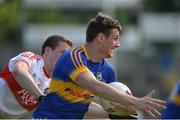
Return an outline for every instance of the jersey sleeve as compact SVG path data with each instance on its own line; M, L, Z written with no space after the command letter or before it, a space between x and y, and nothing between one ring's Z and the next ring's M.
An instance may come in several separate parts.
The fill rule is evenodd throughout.
M29 51L27 51L22 53L21 53L15 57L11 59L10 60L8 65L9 67L10 72L12 72L14 68L15 63L19 61L23 62L27 64L30 70L33 66L36 66L39 60L42 59L40 56L33 53Z
M78 76L82 73L89 71L89 70L84 64L85 61L81 58L83 58L82 55L83 50L80 48L78 48L70 51L66 51L59 59L56 64L53 74L53 79L60 79L64 81L68 81L69 79L69 77L72 81L76 82L76 80L77 76Z

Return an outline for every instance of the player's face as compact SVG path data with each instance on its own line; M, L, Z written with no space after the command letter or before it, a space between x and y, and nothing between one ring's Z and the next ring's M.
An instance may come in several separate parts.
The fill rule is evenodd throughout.
M49 62L49 68L53 71L55 64L57 60L63 53L65 51L69 49L71 49L71 45L70 47L67 43L64 42L62 42L58 45L59 46L55 48L57 49L53 50L51 49L49 53L49 58L48 56L49 60L48 59Z
M111 34L107 37L109 38L106 37L103 44L103 51L105 55L105 58L111 58L113 55L113 51L114 49L119 47L120 45L120 40L119 42L120 38L120 35L118 29L112 29Z

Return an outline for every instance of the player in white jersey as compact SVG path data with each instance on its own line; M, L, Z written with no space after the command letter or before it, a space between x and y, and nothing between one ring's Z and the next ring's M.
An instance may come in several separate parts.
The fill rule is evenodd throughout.
M45 95L49 86L51 74L54 68L55 63L58 57L66 50L72 48L73 45L71 41L61 36L57 35L53 35L49 37L48 37L46 41L43 43L41 56L29 51L24 52L11 59L10 60L8 64L0 73L0 119L5 118L31 118L31 112L36 108L39 103L38 97ZM85 116L87 118L107 118L109 114L105 112L101 106L93 102L90 106L88 111Z
M53 35L47 38L47 39L42 46L42 56L41 56L29 51L24 52L11 59L10 60L7 66L1 71L0 76L0 118L19 118L29 113L35 109L39 103L39 102L38 98L45 95L49 86L50 81L50 77L54 68L55 63L58 57L66 50L72 48L72 42L69 40L61 36L57 35Z

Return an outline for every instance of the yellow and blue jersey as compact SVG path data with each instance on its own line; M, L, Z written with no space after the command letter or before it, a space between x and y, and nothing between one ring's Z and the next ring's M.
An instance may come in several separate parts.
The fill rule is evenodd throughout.
M115 73L112 67L108 62L106 59L102 60L98 63L95 63L90 60L84 46L73 49L73 50L69 51L66 51L59 59L56 64L52 77L52 78L49 89L49 94L45 97L44 101L40 104L39 108L34 112L33 117L36 118L55 118L67 119L65 118L74 119L78 119L83 118L83 117L86 111L87 112L89 105L92 100L94 96L91 92L84 88L76 84L76 82L77 76L84 72L92 72L95 77L100 81L108 83L116 81L115 78L116 78Z
M173 89L168 101L166 108L163 112L161 118L164 119L180 119L180 80L175 86Z

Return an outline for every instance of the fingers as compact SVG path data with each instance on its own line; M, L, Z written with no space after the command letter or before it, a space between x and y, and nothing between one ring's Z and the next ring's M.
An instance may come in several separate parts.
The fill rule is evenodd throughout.
M155 90L152 90L152 91L148 93L147 97L151 97L155 94Z
M156 118L156 117L149 109L147 112L146 110L146 115L150 117L147 118Z
M154 99L151 98L149 102L148 101L149 106L154 107L152 108L156 108L165 109L166 105L165 107L166 103L166 102L162 100Z
M151 98L151 101L158 104L165 106L167 103L166 101L157 99Z
M160 118L161 114L159 111L154 108L149 106L148 108L149 110L149 115L154 118Z
M152 90L151 93L150 91L146 97L150 97L147 99L151 100L149 102L150 106L154 107L155 108L163 108L164 109L166 105L166 101L152 98L152 97L155 93L155 90Z
M160 118L161 114L158 110L154 109L153 108L151 112L157 117L155 118Z
M149 108L148 106L144 112L137 113L139 114L140 117L141 115L141 118L146 119L156 119L160 118L160 114L161 115L159 111L158 111L152 107L149 106Z
M149 100L148 105L145 111L145 112L148 116L152 118L157 118L155 119L160 118L161 114L157 109L158 108L165 108L165 104L166 102L165 101L151 98L149 99L150 101Z
M161 114L160 113L158 110L161 110L158 108L163 108L164 110L166 103L166 101L161 100L152 98L153 94L154 96L155 90L152 90L152 91L148 93L145 97L142 98L144 102L144 108L140 110L144 111L145 114L152 118L159 118ZM143 104L143 102L139 103L142 104Z
M165 106L166 105L166 101L152 98L151 97L155 94L155 90L152 90L151 93L150 91L146 97L150 97L150 99L153 103L157 103L157 104Z

